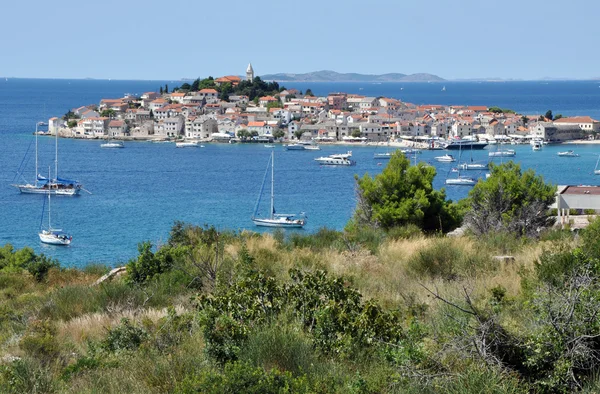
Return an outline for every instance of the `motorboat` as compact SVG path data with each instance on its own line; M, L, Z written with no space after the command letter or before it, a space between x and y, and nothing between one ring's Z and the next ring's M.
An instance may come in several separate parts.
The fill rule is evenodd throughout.
M38 134L39 136L38 126L42 126L47 124L40 122L36 123L35 142L35 179L33 183L27 182L14 184L10 185L14 187L24 194L49 194L67 196L74 196L79 194L83 187L78 181L58 177L58 132L55 133L55 139L54 178L41 176L38 172ZM15 179L20 176L25 180L23 176L22 167L18 169ZM25 158L21 163L26 163Z
M109 141L105 143L100 144L101 148L124 148L124 144L123 141Z
M404 154L406 155L415 154L421 154L422 152L421 150L412 148L408 148L410 149L403 149L399 150Z
M476 185L477 181L477 180L473 178L459 175L457 178L449 178L445 180L445 184L448 185L471 186Z
M264 147L267 148L275 148L275 145L269 144L265 144Z
M486 142L480 142L475 140L469 139L463 139L457 140L452 141L445 145L444 149L449 150L470 149L479 150L484 148L489 144Z
M532 150L535 151L540 151L542 149L542 145L541 141L534 141L532 144Z
M319 146L315 145L305 145L304 149L307 150L321 150L321 148Z
M452 155L446 154L446 155L435 157L434 159L439 162L444 162L448 163L451 162L455 162L456 160Z
M577 154L572 150L567 150L569 151L559 152L557 154L558 156L565 157L579 157L579 154Z
M483 170L488 169L488 163L462 163L457 166L461 170Z
M489 152L488 155L490 157L513 157L516 155L516 151L511 149L507 149L505 150L501 150Z
M300 144L289 144L285 146L286 150L306 150L306 145Z
M392 154L391 152L384 152L380 153L375 153L374 155L374 159L383 159L381 160L389 159L391 158Z
M271 156L266 169L261 188L255 207L254 213L251 219L255 225L265 227L290 228L301 228L307 223L307 217L303 212L297 215L295 214L278 214L275 212L274 201L274 152L272 151ZM270 205L270 214L266 217L257 217L263 192L269 169L271 169L271 182Z
M346 153L334 154L324 157L315 158L314 160L318 162L319 164L324 165L334 165L347 166L356 165L355 161L351 160L352 155L352 151L347 151Z
M200 147L204 147L197 142L189 141L185 141L183 142L176 142L176 147L179 148L193 147L197 148Z

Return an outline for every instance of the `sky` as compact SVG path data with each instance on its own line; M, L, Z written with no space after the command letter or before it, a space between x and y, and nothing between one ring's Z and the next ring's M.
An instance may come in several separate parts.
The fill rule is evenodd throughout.
M448 79L491 78L515 79L568 78L586 79L600 77L600 53L598 49L600 0L512 0L496 1L474 0L435 0L419 1L397 0L307 0L297 1L275 0L170 1L107 0L100 2L57 0L5 1L0 8L4 16L0 25L0 76L31 78L77 78L175 80L208 76L243 75L248 62L252 62L256 75L276 73L301 73L322 70L376 74L395 72L404 74L429 73Z

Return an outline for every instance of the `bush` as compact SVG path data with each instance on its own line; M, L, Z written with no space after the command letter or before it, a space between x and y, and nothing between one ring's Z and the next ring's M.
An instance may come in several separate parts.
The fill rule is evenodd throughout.
M454 279L458 275L457 268L458 263L461 258L462 252L453 244L453 240L444 238L435 241L431 247L421 249L415 257L408 262L408 269L418 276L428 276L434 278L440 278L448 280Z
M26 265L27 270L36 280L36 281L40 282L46 278L48 273L51 268L59 268L60 266L57 261L45 256L44 254L39 255L41 256L37 256Z
M246 363L237 362L227 364L222 372L208 370L196 376L189 377L180 384L176 391L178 393L189 393L194 392L210 394L235 393L255 393L265 394L296 393L305 393L310 392L306 379L303 377L294 378L290 372L281 372L275 369L267 371L259 367L253 367Z
M56 330L53 324L47 320L33 322L28 328L26 333L20 341L20 346L27 354L44 362L48 362L55 359L59 353L59 345L56 339Z
M116 352L124 350L136 350L148 337L148 333L143 329L135 326L126 318L122 318L121 324L109 330L106 338L101 342L100 347L102 349L109 352Z
M152 244L149 242L144 242L138 245L138 250L139 254L137 258L130 261L127 265L128 281L135 284L142 284L152 279L158 275L168 271L172 268L174 262L173 257L170 253L171 249L170 247L166 246L162 248L156 254L152 252Z

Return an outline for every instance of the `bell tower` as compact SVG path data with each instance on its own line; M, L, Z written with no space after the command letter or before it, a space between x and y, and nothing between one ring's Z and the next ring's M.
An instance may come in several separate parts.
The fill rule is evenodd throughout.
M246 71L246 80L252 82L254 78L254 71L252 67L251 63L249 63L247 68Z

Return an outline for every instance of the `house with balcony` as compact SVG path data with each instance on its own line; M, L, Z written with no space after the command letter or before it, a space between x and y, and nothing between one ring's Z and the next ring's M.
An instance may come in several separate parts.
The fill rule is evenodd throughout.
M111 137L122 137L128 135L128 126L126 122L122 120L111 120L108 124L108 136Z

